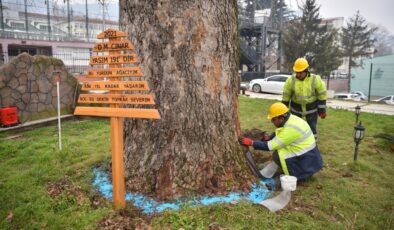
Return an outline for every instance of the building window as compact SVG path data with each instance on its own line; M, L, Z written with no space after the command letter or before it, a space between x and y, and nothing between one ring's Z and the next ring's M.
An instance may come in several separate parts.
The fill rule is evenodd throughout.
M16 22L12 22L10 23L11 27L12 27L16 29L25 29L25 24L23 23Z

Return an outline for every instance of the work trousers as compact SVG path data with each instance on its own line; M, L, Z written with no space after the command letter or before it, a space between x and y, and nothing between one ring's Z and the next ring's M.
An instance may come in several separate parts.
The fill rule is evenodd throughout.
M285 161L290 175L297 177L298 181L304 181L306 180L321 169L323 165L323 162L321 157L320 152L317 147L308 152L300 156L287 159ZM272 154L273 161L282 169L282 166L280 161L278 152L274 151Z

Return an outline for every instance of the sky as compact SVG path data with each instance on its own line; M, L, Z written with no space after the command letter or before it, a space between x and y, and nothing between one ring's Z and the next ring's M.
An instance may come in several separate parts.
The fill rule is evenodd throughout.
M344 17L346 20L356 14L357 10L359 10L361 15L366 19L366 21L374 24L383 26L390 32L394 35L394 0L316 0L316 3L321 6L320 9L320 16L324 18L337 17ZM288 6L294 9L297 9L297 3L305 2L305 0L286 0Z

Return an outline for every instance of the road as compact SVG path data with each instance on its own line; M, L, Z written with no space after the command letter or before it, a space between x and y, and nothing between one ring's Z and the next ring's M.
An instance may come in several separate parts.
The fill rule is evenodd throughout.
M339 100L329 99L327 102L327 106L334 109L342 109L354 111L354 109L358 104L361 108L361 111L364 112L382 114L390 115L394 115L394 105L381 104L362 102L364 101L349 101ZM246 95L249 95L250 98L260 98L276 100L280 101L282 97L282 95L269 94L263 93L255 93L250 91L246 91Z

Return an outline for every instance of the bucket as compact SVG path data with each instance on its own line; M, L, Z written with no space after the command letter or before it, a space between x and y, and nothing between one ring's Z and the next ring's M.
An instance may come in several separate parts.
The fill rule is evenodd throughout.
M296 189L297 182L297 178L293 176L284 175L280 175L282 176L280 177L282 189L285 191L295 191Z

